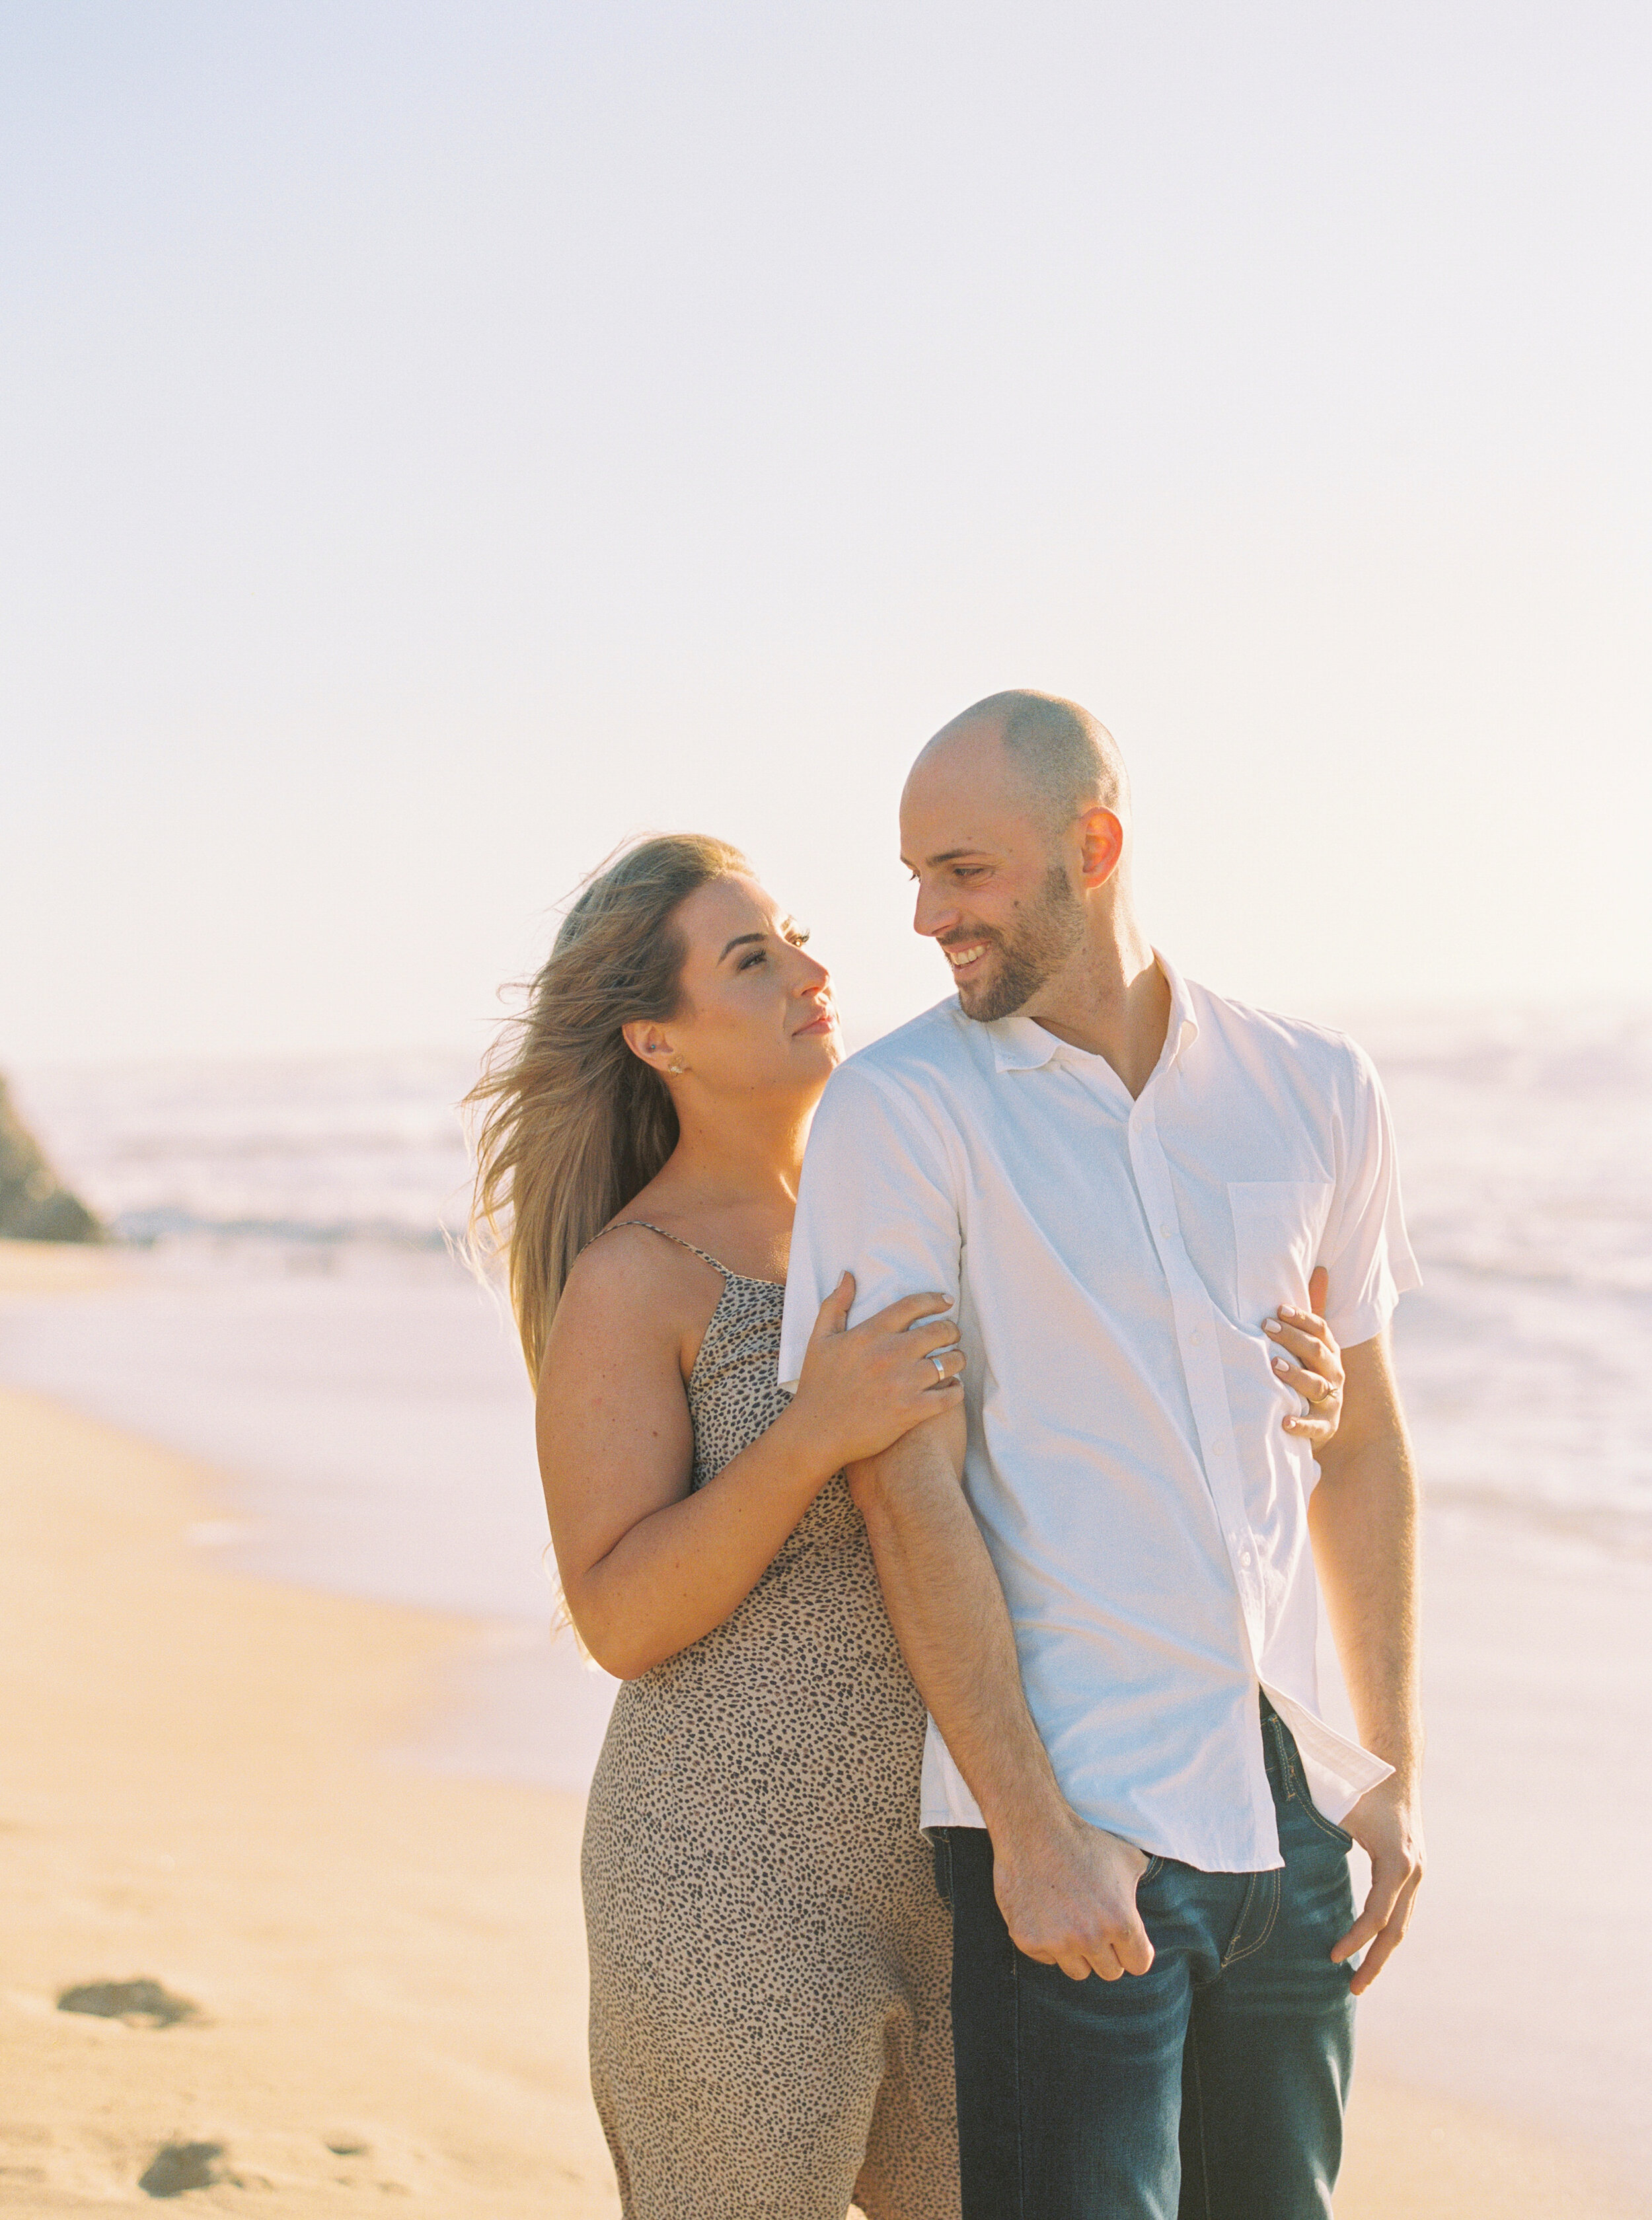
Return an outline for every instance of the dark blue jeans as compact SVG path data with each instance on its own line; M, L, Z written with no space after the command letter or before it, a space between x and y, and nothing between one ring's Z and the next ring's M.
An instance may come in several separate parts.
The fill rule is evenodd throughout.
M991 1843L981 1828L937 1830L937 1866L954 1915L952 2005L965 2220L1320 2220L1331 2211L1352 2056L1351 1968L1330 1962L1330 1948L1353 1921L1346 1836L1312 1806L1294 1739L1264 1699L1262 1737L1285 1863L1281 1871L1215 1874L1155 1857L1138 1882L1138 1904L1156 1955L1146 1975L1077 1981L1016 1951L994 1898Z

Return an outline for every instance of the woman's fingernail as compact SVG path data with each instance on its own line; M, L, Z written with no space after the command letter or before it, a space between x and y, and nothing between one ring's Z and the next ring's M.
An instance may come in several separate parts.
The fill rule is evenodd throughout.
M1277 1374L1285 1374L1288 1369L1286 1360L1281 1356L1276 1356L1272 1362L1272 1367Z
M1281 1331L1281 1326L1278 1319L1271 1318L1264 1320L1264 1331L1272 1335L1277 1336Z

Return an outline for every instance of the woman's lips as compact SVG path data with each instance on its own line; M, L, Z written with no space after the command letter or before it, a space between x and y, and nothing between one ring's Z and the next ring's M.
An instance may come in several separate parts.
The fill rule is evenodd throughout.
M835 1029L837 1022L835 1012L829 1009L820 1013L815 1019L797 1028L793 1037L801 1038L828 1032Z

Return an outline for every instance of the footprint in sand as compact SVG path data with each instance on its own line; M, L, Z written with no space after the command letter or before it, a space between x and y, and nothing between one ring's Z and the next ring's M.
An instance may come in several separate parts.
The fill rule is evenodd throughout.
M148 1978L120 1982L104 1981L78 1985L64 1990L56 2000L59 2011L120 2019L127 2025L159 2029L203 2018L201 2009L192 2001L168 1992L162 1985Z
M169 2143L159 2150L137 2184L145 2193L153 2198L172 2198L194 2189L214 2186L221 2178L215 2162L224 2155L223 2146L215 2142Z

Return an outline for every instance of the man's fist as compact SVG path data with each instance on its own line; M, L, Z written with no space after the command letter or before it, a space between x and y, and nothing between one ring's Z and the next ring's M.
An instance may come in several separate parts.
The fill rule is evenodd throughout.
M1034 1830L1005 1848L994 1843L994 1891L1012 1939L1021 1953L1038 1962L1054 1964L1075 1981L1094 1974L1106 1981L1148 1971L1155 1955L1135 1904L1137 1883L1150 1861L1135 1845L1085 1823L1069 1812L1053 1827Z

